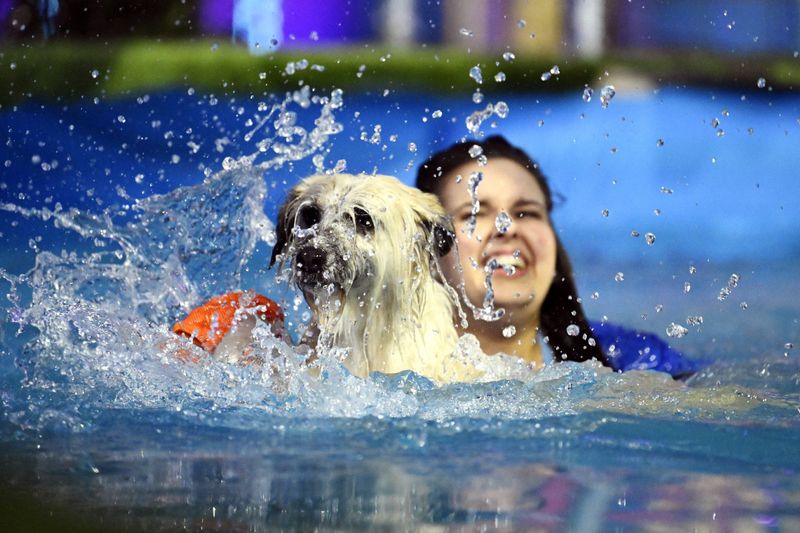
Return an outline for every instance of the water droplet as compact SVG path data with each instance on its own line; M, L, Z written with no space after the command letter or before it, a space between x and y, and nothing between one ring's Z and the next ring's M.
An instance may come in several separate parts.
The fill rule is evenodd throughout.
M640 236L640 233L636 230L632 230L630 234L632 238L633 237L636 238Z
M728 281L728 287L733 288L737 287L740 279L739 275L735 273L732 273Z
M505 338L509 338L513 337L516 333L516 329L515 326L511 325L502 330L502 333Z
M720 291L720 292L717 298L719 301L723 301L727 299L731 292L731 289L728 287L723 287Z
M603 217L608 217L609 215L609 209L603 209L601 213Z
M472 99L473 103L478 104L482 102L484 97L480 90L478 90L474 93L473 94Z
M417 149L417 145L415 143L411 142L409 143L408 144L408 151L412 153L416 153Z
M694 274L697 272L697 268L693 265L691 265L688 270L689 273L693 275Z
M117 121L121 123L125 123L126 121L126 117L123 115L118 115L117 120Z
M526 26L526 22L524 19L520 19L517 23L518 28L522 29L523 28Z
M319 40L319 36L317 31L311 31L309 35L310 40L314 41L318 41Z
M438 118L442 117L442 111L440 110L436 110L431 114L432 118Z
M502 72L498 72L494 77L495 82L500 83L505 81L506 80L506 76L505 73Z
M665 143L663 139L659 138L658 140L657 138L656 145L657 147L661 147L664 146Z
M538 128L539 127L543 127L544 123L544 122L545 121L540 119L537 123Z
M552 76L550 72L548 71L543 73L542 73L540 77L541 81L548 81L551 77Z
M498 231L502 234L507 233L512 223L512 220L509 214L504 211L500 211L497 216L495 222L495 226Z
M655 307L655 311L656 313L660 313L663 309L663 305L661 304L657 304Z
M268 77L267 76L266 72L260 72L258 75L258 76L260 80L264 80Z
M509 62L513 61L516 57L514 53L508 51L502 54L502 56L504 60Z
M712 119L710 123L711 127L716 129L719 126L720 122L716 117Z
M665 187L662 186L660 190L662 193L670 195L673 194L674 191L672 189Z
M463 36L470 37L474 36L474 32L471 31L471 30L462 27L461 29L460 27L459 33Z
M784 344L784 348L787 350L791 350L794 346L793 343L789 342L788 342Z
M740 304L740 309L745 310L749 307L747 302L746 301L742 301Z
M477 145L473 145L468 151L469 154L471 158L475 158L483 154L483 150L481 146Z
M476 65L471 68L469 72L469 76L478 84L482 84L483 80L482 76L482 72L480 68L480 66Z
M687 325L694 326L700 325L703 324L704 320L703 316L702 316L696 315L698 316L687 316L686 321Z
M142 174L137 174L134 178L135 182L138 184L142 184L144 180L144 175Z
M612 85L607 85L602 88L600 94L601 107L606 109L611 99L616 95L615 87Z
M9 66L10 70L16 70L17 65L16 62L11 62Z
M498 117L502 118L506 118L509 112L509 108L507 104L502 101L498 101L494 107L494 112Z
M667 336L674 338L682 338L688 333L688 329L676 323L672 322L666 329Z
M657 208L655 208L654 211L653 210L655 216L660 216L661 214L661 209Z
M757 81L757 87L761 89L765 88L766 86L766 79L762 77L759 77Z
M567 326L566 331L569 336L578 336L580 332L580 327L574 324L571 324Z
M656 236L652 233L649 232L645 234L645 241L648 245L652 246L655 242L656 238Z
M222 164L223 169L228 170L230 170L236 168L237 164L236 160L229 156L223 159Z
M91 76L93 79L97 79L99 76L99 72L97 69L93 69L91 72Z
M592 88L587 85L586 85L583 91L582 96L583 101L587 102L587 103L591 101L594 92Z
M560 67L559 69L558 65L553 65L549 71L551 75L556 76L560 74Z
M624 273L622 272L617 272L614 278L616 280L614 281L620 282L624 281Z
M600 293L596 291L591 294L591 299L596 300L598 300L600 297Z
M716 133L717 136L719 137L723 137L725 135L725 131L721 129L718 129Z
M683 292L686 294L690 292L692 287L690 282L684 282Z

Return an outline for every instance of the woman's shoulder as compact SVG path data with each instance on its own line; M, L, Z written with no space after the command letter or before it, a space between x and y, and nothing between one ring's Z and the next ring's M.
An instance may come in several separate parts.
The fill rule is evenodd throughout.
M650 332L644 332L605 322L599 322L589 321L594 337L607 357L610 365L616 371L624 372L631 370L654 370L668 373L676 379L686 379L701 369L699 364L687 358L680 352L674 349L657 335Z

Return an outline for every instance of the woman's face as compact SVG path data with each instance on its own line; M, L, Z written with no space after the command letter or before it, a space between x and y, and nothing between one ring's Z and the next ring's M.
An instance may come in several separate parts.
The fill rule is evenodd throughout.
M500 267L493 270L492 279L496 307L504 307L513 316L525 319L536 317L555 276L556 254L556 239L549 220L544 193L534 178L524 167L509 159L492 157L485 166L480 167L474 162L464 164L445 176L440 198L447 212L454 218L460 261L467 295L471 302L480 307L486 294L486 269L493 258ZM472 172L483 172L483 178L477 189L477 195L480 205L474 233L470 235L467 228L472 208L472 199L467 189ZM449 254L445 260L445 275L454 287L460 283L459 274L455 267L455 254ZM511 221L505 233L498 230L497 221L501 213L507 214ZM462 175L457 183L456 175Z

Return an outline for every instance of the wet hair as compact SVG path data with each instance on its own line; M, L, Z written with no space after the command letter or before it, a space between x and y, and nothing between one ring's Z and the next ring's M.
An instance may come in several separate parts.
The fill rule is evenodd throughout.
M572 266L566 251L556 235L556 247L557 253L555 278L542 305L540 323L541 333L552 350L555 360L583 361L594 359L609 367L609 361L594 338L577 293ZM425 192L433 193L440 197L445 184L444 178L462 165L476 161L469 151L475 146L480 147L487 158L502 158L511 160L528 170L544 194L548 215L553 209L552 193L546 178L536 162L522 150L510 144L503 136L495 135L480 141L469 140L457 143L431 156L418 170L416 186ZM578 336L568 335L567 328L572 325L579 326Z

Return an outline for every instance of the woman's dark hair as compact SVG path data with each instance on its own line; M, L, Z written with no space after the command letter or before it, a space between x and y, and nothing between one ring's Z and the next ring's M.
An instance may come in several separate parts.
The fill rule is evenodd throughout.
M594 338L578 297L572 266L566 251L556 235L557 257L555 279L541 307L541 331L554 353L555 360L584 361L595 358L606 366L610 366L607 358ZM552 211L553 203L551 191L546 178L535 161L522 150L512 145L503 136L490 136L483 141L466 141L455 144L435 154L418 168L416 185L420 190L440 196L444 184L444 177L462 165L475 161L473 146L480 147L487 158L503 158L512 160L528 170L544 193L548 214ZM577 336L568 335L567 327L576 324L580 330Z

